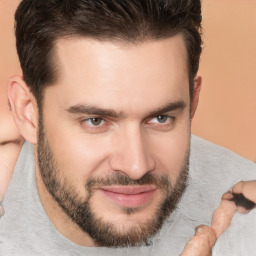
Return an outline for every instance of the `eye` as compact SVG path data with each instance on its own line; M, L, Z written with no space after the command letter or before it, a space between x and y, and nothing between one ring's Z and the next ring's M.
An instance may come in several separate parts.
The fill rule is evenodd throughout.
M164 115L159 115L157 116L156 116L147 121L146 123L149 128L155 129L161 131L169 131L173 129L174 127L176 118L174 116Z
M104 119L96 117L91 117L93 118L88 118L84 120L85 122L91 126L100 126L104 124L105 123Z
M94 134L97 134L107 132L111 128L112 124L110 121L104 118L99 117L95 116L97 117L90 117L84 118L79 121L83 132Z
M168 121L171 121L172 118L166 115L160 115L156 117L155 117L149 121L152 123L156 123L163 124L170 122Z

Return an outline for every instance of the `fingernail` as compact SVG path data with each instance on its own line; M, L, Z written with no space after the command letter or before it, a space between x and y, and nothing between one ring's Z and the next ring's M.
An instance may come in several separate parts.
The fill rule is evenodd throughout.
M195 233L200 233L202 230L201 226L197 226L195 229Z

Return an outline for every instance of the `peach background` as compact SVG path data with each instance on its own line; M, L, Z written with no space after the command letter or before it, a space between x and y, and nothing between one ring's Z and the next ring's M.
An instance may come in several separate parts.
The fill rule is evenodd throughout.
M256 162L256 59L256 0L204 0L203 4L204 50L201 61L200 74L203 78L203 84L200 102L198 111L193 121L192 127L194 133L215 143L222 145ZM20 73L20 70L16 54L13 32L13 19L14 11L20 0L0 0L0 110L0 138L5 129L1 128L8 124L8 128L12 126L7 103L6 88L9 77L14 74Z
M203 77L203 84L198 112L197 111L193 125L193 132L209 140L226 147L256 162L256 0L203 0L204 38L205 46L201 61L200 73Z

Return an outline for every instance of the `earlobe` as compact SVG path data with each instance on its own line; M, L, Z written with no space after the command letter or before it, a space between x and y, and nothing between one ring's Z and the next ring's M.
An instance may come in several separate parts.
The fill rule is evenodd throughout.
M14 120L18 129L21 134L25 139L33 144L37 144L37 106L36 101L22 77L23 76L15 76L10 79L8 86L8 96L11 107L13 114Z
M197 76L194 80L194 89L193 98L191 104L191 118L192 120L194 116L199 102L200 90L201 90L202 78L201 76Z

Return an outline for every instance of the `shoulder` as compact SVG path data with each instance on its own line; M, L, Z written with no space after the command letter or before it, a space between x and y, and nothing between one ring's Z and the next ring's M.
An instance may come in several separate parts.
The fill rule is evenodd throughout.
M191 156L190 160L192 173L196 175L196 171L202 170L209 175L212 176L212 173L216 173L213 175L219 175L223 178L228 177L229 181L232 175L233 183L242 180L247 180L256 179L256 164L246 159L223 147L214 144L196 136L192 136L191 141Z
M213 249L213 255L223 256L230 255L241 255L248 256L255 255L256 245L255 247L256 228L255 230L256 222L256 214L255 209L248 214L244 215L236 213L232 220L232 222L230 226L225 232L217 241Z
M220 146L216 145L198 137L192 136L191 143L191 150L189 170L189 176L187 184L187 187L179 204L179 211L184 217L186 219L195 221L199 224L210 224L212 213L219 205L222 195L226 192L239 181L256 180L256 164Z
M16 169L24 168L24 164L25 165L29 163L33 163L34 161L34 148L32 144L30 142L26 141L25 141L22 146L20 154L16 165Z

